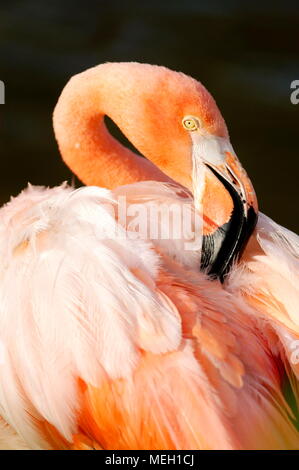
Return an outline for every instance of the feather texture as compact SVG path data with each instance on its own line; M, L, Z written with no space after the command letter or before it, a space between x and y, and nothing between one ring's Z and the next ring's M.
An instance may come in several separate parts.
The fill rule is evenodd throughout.
M0 210L0 253L2 258L0 293L0 327L3 356L0 367L0 408L2 417L30 448L131 448L172 449L295 448L298 444L298 436L290 418L291 412L281 392L282 375L275 352L259 331L259 321L255 306L192 269L195 254L191 253L190 263L177 252L182 248L175 242L167 247L159 241L125 237L128 227L117 219L118 196L126 192L126 187L113 191L92 187L74 190L64 185L50 190L30 187ZM184 203L186 199L171 184L137 183L129 192L128 201L139 199L146 204L154 198ZM247 423L248 413L251 421L250 430Z

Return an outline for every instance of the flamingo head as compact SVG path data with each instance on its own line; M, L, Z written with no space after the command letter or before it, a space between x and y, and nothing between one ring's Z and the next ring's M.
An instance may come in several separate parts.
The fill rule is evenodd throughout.
M257 201L253 187L246 173L243 169L231 145L226 125L213 98L201 83L182 73L175 72L164 67L131 62L102 64L72 78L62 94L54 115L55 130L63 157L86 184L97 184L112 187L119 185L121 181L149 179L167 179L166 175L193 193L195 206L202 215L203 223L203 239L201 268L222 280L235 259L239 256L254 228L258 211ZM108 115L142 155L147 158L147 174L136 173L132 165L141 159L116 143L105 127L103 120L104 115ZM94 171L96 159L100 160L104 153L111 156L105 168L97 167L100 171ZM120 178L124 165L126 165L125 177Z
M211 275L223 279L233 262L242 252L255 226L258 210L256 195L250 180L237 157L232 147L225 122L213 98L201 83L182 73L174 72L164 67L142 64L131 63L127 64L106 64L115 69L116 80L122 84L122 101L118 100L118 108L113 114L125 133L138 150L170 177L189 189L193 193L195 205L202 214L204 223L201 267ZM119 102L124 102L124 97L130 97L130 101L125 100L127 106L119 106Z
M195 204L200 206L203 215L204 227L201 268L207 269L209 274L222 280L229 270L234 260L240 256L256 224L258 211L257 200L254 189L248 176L237 157L233 149L228 136L214 134L208 131L202 119L194 115L186 115L182 120L182 125L190 136L192 151L192 185Z

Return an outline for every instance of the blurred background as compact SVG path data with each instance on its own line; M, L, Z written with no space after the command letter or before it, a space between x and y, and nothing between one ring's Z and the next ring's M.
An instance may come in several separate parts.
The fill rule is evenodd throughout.
M0 105L0 201L1 205L29 183L53 186L73 177L61 161L52 130L51 115L60 91L72 75L97 64L107 61L138 61L164 65L191 75L202 82L214 96L229 128L232 143L236 152L254 183L262 211L294 231L299 232L298 202L299 160L298 143L299 105L292 105L290 99L290 83L299 78L299 0L274 1L190 0L98 1L58 0L45 1L37 0L17 1L0 0L0 79L6 84L6 105Z

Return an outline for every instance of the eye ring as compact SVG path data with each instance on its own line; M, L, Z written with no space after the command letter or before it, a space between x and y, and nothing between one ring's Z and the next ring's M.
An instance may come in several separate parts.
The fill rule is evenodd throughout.
M185 130L186 129L188 131L194 131L198 130L201 126L200 120L196 117L189 115L191 116L185 116L182 120L182 124Z

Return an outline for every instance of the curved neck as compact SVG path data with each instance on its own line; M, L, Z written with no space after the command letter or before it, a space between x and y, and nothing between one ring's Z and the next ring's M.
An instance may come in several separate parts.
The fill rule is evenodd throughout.
M119 87L112 82L105 80L105 76L97 67L72 78L63 91L54 112L54 129L56 137L63 160L79 179L86 185L96 185L112 189L117 186L145 180L170 181L168 177L151 162L139 156L119 143L107 130L104 121L104 116L108 115L122 129L121 110L124 100L116 94Z

